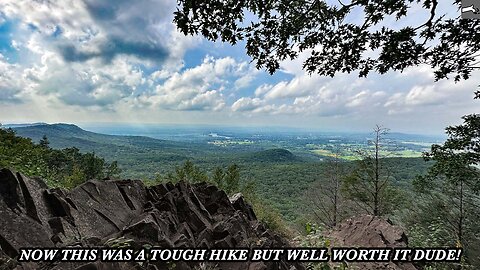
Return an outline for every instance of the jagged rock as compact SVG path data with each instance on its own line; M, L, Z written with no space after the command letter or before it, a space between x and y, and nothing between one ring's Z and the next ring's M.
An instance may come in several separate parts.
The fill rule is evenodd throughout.
M44 218L40 219L36 207L43 207L44 201L40 195L38 197L39 189L29 189L30 185L25 183L27 181L33 185L39 182L35 180L26 178L19 174L3 168L0 172L0 234L0 246L4 253L12 258L18 256L18 249L22 247L29 246L53 247L54 243L50 239L51 234Z
M251 220L256 220L256 217L252 207L248 204L245 201L242 194L240 193L235 193L230 199L230 201L235 209L247 214L248 219Z
M252 208L244 200L240 194L236 194L230 200L225 193L214 186L204 183L192 185L182 182L175 185L170 183L147 187L139 180L91 180L75 188L69 192L61 189L48 189L42 180L29 178L7 169L1 169L0 175L0 260L17 257L20 247L58 247L73 246L96 247L121 243L127 244L134 248L140 248L145 245L167 248L176 247L223 248L246 247L288 247L288 241L266 229L256 218ZM75 269L79 270L96 269L167 269L166 262L153 262L143 268L137 263L74 262L24 263L18 264L12 259L9 263L15 262L14 269ZM271 262L259 263L241 262L237 263L215 262L217 269L303 269L302 265L291 262ZM193 269L200 262L176 262L176 269Z
M361 215L346 220L340 224L326 235L326 237L332 240L332 246L337 247L357 247L396 248L405 248L409 244L405 233L403 229L394 225L388 220L382 218L369 215ZM349 269L384 269L413 270L417 269L412 263L400 263L396 264L392 262L384 263L380 263L349 263Z

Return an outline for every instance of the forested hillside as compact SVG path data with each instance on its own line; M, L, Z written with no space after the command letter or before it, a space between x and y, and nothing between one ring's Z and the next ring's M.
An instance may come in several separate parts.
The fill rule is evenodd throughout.
M0 167L11 168L30 176L36 176L44 178L51 187L60 187L71 188L89 179L101 179L105 177L110 177L117 176L120 172L116 161L109 163L94 153L82 152L77 148L73 146L62 149L54 149L50 147L50 141L46 136L42 136L38 143L34 143L30 138L24 138L16 135L15 131L11 129L0 129Z
M322 174L328 164L308 157L301 157L285 149L277 148L261 150L257 149L234 149L210 145L203 143L189 143L161 140L140 136L117 136L107 135L86 131L74 125L61 124L39 125L15 128L15 133L19 136L31 138L35 142L40 142L45 135L48 139L51 147L55 149L74 147L85 153L93 153L109 162L117 161L119 166L122 170L120 176L126 178L138 178L150 181L165 179L168 174L174 172L176 167L183 166L186 161L191 161L208 175L212 175L217 167L225 168L232 164L237 164L241 173L243 182L253 182L259 195L280 212L285 219L292 223L302 223L303 213L297 211L299 206L305 203L303 198L306 190L316 183L322 181ZM425 173L429 165L422 158L388 158L388 163L392 168L394 185L410 190L411 182L416 175ZM353 162L344 161L346 167L353 167Z
M71 188L91 178L118 177L129 177L140 178L148 184L179 181L196 182L206 181L216 185L230 194L241 191L253 205L260 219L270 227L285 234L303 233L306 223L309 232L314 225L316 233L334 225L346 218L362 213L385 216L407 229L412 246L464 246L467 250L468 264L477 265L479 245L478 227L473 219L478 211L474 207L479 201L474 191L479 169L463 168L460 163L451 163L445 156L457 153L441 147L463 147L470 139L457 142L453 138L443 146L433 146L434 152L426 155L428 161L421 158L391 158L383 148L385 129L377 127L375 140L370 142L373 147L365 147L357 151L360 158L352 161L341 159L335 155L316 160L305 156L301 157L286 149L275 148L262 150L250 148L232 151L228 148L202 144L187 144L138 136L111 136L85 131L74 125L40 125L10 129L0 129L0 166L14 169L31 176L43 176L50 186ZM450 177L462 178L469 177L459 190L458 181L449 182ZM451 128L450 133L465 132L462 126ZM444 180L443 186L438 186L437 177ZM465 118L475 124L475 118ZM464 207L457 209L458 202Z

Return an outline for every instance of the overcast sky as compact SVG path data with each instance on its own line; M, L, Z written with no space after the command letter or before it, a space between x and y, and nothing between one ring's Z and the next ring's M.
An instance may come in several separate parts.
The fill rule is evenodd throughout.
M233 47L227 44L209 42L200 37L186 37L176 31L172 21L176 1L152 0L116 1L72 0L43 1L1 0L0 5L0 123L45 122L89 123L94 122L211 124L277 126L311 128L329 131L368 131L378 122L397 132L411 132L427 134L441 134L447 125L458 124L462 115L479 111L480 104L472 99L474 90L480 82L474 78L480 74L475 72L472 79L458 83L446 80L435 83L430 68L423 66L410 68L403 73L372 74L367 78L358 78L357 74L340 74L334 78L307 75L301 70L303 55L296 61L282 63L281 70L272 76L263 71L256 70L241 45ZM409 23L421 24L422 15L408 17ZM458 12L454 6L447 6L442 8L456 16Z

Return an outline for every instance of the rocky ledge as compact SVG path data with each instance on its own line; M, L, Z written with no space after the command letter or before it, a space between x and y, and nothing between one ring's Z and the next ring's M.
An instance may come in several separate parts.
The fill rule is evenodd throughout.
M382 218L369 215L361 215L347 219L342 222L331 231L326 234L326 237L332 240L332 246L339 247L361 247L384 248L407 248L408 240L404 230L400 227L393 225L391 221ZM395 270L417 270L416 266L409 262L387 262L383 263L379 262L373 263L349 263L349 269L361 269L372 270L376 269Z
M14 260L19 254L19 249L23 247L65 247L69 246L96 247L120 244L126 244L134 248L140 248L147 245L166 248L178 247L225 248L248 247L285 247L289 245L285 239L269 230L258 221L252 209L239 193L229 199L225 193L214 186L204 183L191 185L181 182L175 185L169 183L148 187L138 180L91 180L69 191L61 189L49 189L41 179L29 178L8 169L1 169L0 174L0 269L104 269L172 269L172 265L159 261L146 265L130 262L116 263L96 262L85 263L77 262L73 263L61 262L18 263ZM234 263L216 262L209 266L196 262L175 262L175 269L304 269L301 265L290 262L244 262Z

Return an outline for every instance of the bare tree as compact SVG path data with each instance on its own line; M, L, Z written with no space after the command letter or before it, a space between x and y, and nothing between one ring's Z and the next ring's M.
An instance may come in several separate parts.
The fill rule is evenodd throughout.
M309 211L318 222L328 227L334 227L344 216L344 209L342 209L343 202L343 198L341 194L341 188L343 180L345 176L345 166L341 160L340 160L338 152L333 157L326 162L326 168L319 180L314 183L312 187L307 193L306 198L313 207Z
M349 177L345 180L344 190L350 199L359 207L368 213L377 216L385 214L390 210L393 192L393 189L389 186L392 176L384 158L388 156L388 151L384 151L385 143L385 137L390 130L380 125L376 125L373 131L374 138L370 140L368 148L356 151L361 158L357 163L357 167Z

